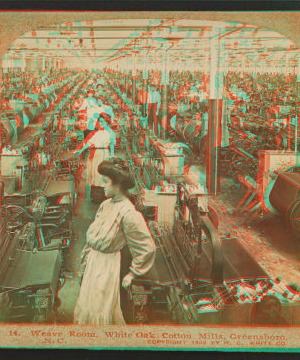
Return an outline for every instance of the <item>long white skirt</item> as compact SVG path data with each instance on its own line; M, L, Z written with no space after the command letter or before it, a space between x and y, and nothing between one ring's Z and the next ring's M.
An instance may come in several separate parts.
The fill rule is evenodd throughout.
M87 263L78 299L77 300L74 311L74 324L80 324L99 325L110 324L121 325L125 324L120 305L120 261L121 257L120 252L107 254L91 249L91 250L88 256Z
M98 165L102 162L109 157L109 152L108 148L104 148L106 149L90 149L89 155L87 161L87 179L88 185L99 186L103 186L103 176L98 173Z

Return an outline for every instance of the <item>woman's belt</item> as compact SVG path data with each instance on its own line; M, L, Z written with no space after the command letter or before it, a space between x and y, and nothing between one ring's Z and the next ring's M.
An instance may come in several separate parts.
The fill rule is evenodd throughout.
M105 251L107 250L102 251L98 249L95 249L89 245L89 248L92 250L99 252L103 254L109 254L116 253L122 250L122 249L124 245L123 245L119 248L113 251Z
M104 150L109 148L109 146L105 146L107 147L92 147L89 149L97 150L95 149L100 149Z

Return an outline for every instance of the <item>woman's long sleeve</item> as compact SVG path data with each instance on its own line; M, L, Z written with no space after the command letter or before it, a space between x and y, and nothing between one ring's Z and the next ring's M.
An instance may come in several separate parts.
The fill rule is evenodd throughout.
M130 269L137 277L143 275L149 271L153 264L155 259L155 244L153 240L143 217L142 214L136 211L131 211L125 215L122 222L124 234L125 234L126 240L133 258Z

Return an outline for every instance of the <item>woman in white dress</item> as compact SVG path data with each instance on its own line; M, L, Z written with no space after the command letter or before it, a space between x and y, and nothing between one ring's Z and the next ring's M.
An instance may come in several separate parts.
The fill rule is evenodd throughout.
M104 112L104 109L98 106L98 104L97 99L93 96L95 96L94 92L89 90L87 93L87 98L83 100L83 101L81 105L78 110L79 111L86 111L87 115L87 119L86 130L84 130L84 136L87 137L91 131L95 130L96 121L95 120L98 115L102 112Z
M75 306L74 315L74 323L94 325L113 324L121 325L125 323L120 305L120 276L121 250L126 244L131 252L132 260L129 271L122 281L122 286L127 290L130 286L133 279L148 272L154 263L155 253L155 245L144 219L127 197L127 190L133 187L134 183L127 168L122 160L118 158L113 158L101 163L98 167L98 171L104 178L105 193L108 198L100 206L93 222L90 226L86 234L87 243L82 253L81 259L83 266L83 277L79 296Z
M103 185L103 177L99 174L97 170L97 166L104 160L111 156L114 156L114 149L116 141L116 136L114 132L108 125L102 116L98 114L94 114L94 118L96 123L96 127L95 131L93 131L85 138L80 146L76 151L76 155L81 154L85 149L89 148L89 153L87 161L86 170L86 178L88 190L86 193L86 198L89 192L93 201L100 203L104 198ZM98 196L93 196L93 194L97 194Z

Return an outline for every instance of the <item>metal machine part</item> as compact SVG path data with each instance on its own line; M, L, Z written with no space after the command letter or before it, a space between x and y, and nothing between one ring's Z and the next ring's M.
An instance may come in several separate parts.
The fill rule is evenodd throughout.
M1 141L2 147L14 143L18 139L18 135L20 135L29 123L35 122L39 117L43 117L43 113L46 112L51 113L54 107L60 105L62 100L62 95L71 90L76 84L78 82L82 80L83 74L77 78L78 74L76 75L70 73L67 82L64 83L60 89L55 91L53 88L50 93L44 94L31 95L33 96L23 104L21 110L14 110L11 108L3 109L1 115ZM51 106L49 106L49 101L51 102Z
M248 325L265 323L296 324L300 323L300 294L299 289L294 289L290 286L282 283L279 279L272 280L256 261L246 250L237 238L220 238L212 220L216 217L211 215L208 210L199 205L197 197L189 192L185 184L178 184L177 208L172 229L165 229L159 226L154 222L149 222L149 228L157 246L155 263L148 273L142 278L135 279L131 294L133 310L136 315L135 322L152 322L156 323L160 321L189 324L211 324L215 323ZM277 317L271 321L267 316L261 315L260 303L266 304L269 296L275 297L280 304L280 312L277 308Z
M285 216L286 222L289 228L294 232L295 236L300 237L300 217L299 219L300 211L300 168L294 167L290 171L280 172L274 171L277 176L272 188L269 194L269 199L272 206L280 213Z
M10 234L7 213L7 209L4 205L4 185L1 181L1 226L0 249L0 320L4 322L41 322L46 323L54 321L54 309L55 299L62 262L60 250L42 251L37 251L37 243L36 224L33 222L29 222L14 234ZM33 202L35 213L40 219L45 207L45 201L41 199Z
M184 293L198 292L200 289L212 287L214 283L221 283L223 278L222 263L222 254L220 250L220 239L207 210L203 208L198 208L198 200L197 196L191 194L188 189L184 184L178 184L177 207L174 220L174 226L172 230L162 228L154 222L149 222L149 227L157 246L156 257L155 264L143 279L136 279L136 285L143 289L143 296L149 298L149 304L143 308L150 309L146 315L140 317L152 322L161 317L165 319L173 316L168 306L169 296L171 289L179 289ZM142 310L138 309L134 312L138 313ZM141 321L136 318L135 321Z
M46 323L53 322L54 308L56 292L58 287L61 264L61 258L59 250L47 251L36 251L36 252L14 249L9 265L1 278L0 295L7 298L7 302L3 305L6 311L6 318L1 321L14 322L27 322Z

